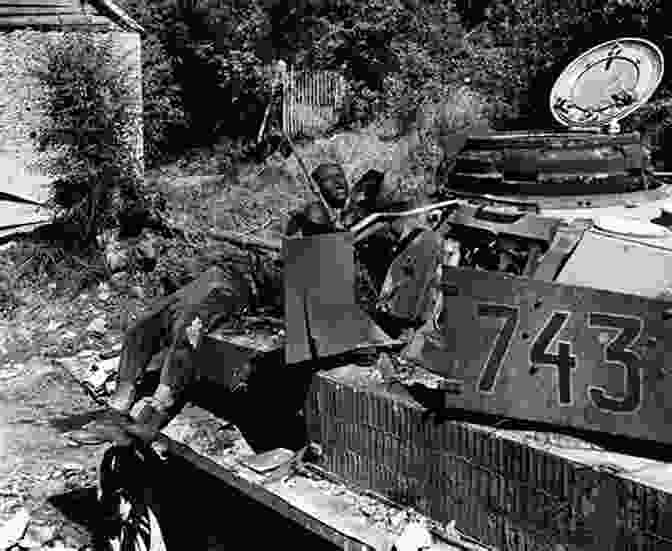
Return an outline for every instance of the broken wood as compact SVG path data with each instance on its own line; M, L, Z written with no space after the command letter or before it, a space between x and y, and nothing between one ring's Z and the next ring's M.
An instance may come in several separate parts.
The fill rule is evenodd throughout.
M209 232L208 236L214 240L226 242L242 248L251 249L263 250L271 252L280 252L282 248L282 244L280 240L267 239L261 238L253 235L223 230Z

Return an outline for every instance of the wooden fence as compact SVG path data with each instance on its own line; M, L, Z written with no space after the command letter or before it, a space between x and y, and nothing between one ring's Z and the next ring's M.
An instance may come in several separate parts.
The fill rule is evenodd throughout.
M341 74L331 71L300 71L291 66L286 70L283 86L283 103L282 107L283 125L284 130L291 136L317 136L327 131L338 122L343 108L346 94L346 81Z

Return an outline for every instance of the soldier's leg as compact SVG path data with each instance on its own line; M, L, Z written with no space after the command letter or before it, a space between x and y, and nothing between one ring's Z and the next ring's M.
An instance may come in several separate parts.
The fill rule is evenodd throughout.
M145 402L135 417L136 422L126 429L131 433L147 441L153 440L161 429L174 417L184 404L188 387L197 377L197 367L193 360L193 349L186 335L187 326L197 317L201 320L202 333L212 329L214 324L224 321L241 312L242 308L250 302L250 289L246 282L235 274L215 268L207 272L190 287L185 294L185 306L174 326L171 345L162 367L160 382L153 396Z
M129 411L136 397L136 389L142 378L149 363L153 356L170 343L171 331L174 321L176 304L179 300L179 295L173 294L159 301L132 326L125 334L120 358L117 386L113 395L107 403L112 409L125 413Z
M125 428L127 432L147 442L154 440L158 434L182 408L186 402L186 390L193 381L195 373L192 351L188 346L171 346L165 358L161 373L160 382L152 396L142 400L137 410L133 412L134 423Z

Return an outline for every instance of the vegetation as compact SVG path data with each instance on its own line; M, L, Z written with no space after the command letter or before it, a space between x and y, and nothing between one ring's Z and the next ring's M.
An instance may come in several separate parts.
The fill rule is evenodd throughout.
M300 0L289 5L278 0L118 0L147 31L143 41L144 128L145 160L150 169L207 149L216 161L211 171L235 179L231 169L252 151L269 96L269 76L263 67L279 58L299 67L339 70L349 82L349 98L340 126L371 137L372 122L397 144L394 155L403 154L403 164L395 170L414 185L421 184L437 163L439 134L482 124L499 129L548 127L553 124L546 101L553 82L569 60L600 41L622 36L642 36L655 42L672 58L664 21L671 5L660 0ZM151 197L145 184L138 180L119 131L130 115L123 109L124 79L100 71L108 52L86 41L61 44L50 52L50 61L40 76L53 93L45 99L49 125L40 130L40 147L61 152L50 158L48 170L61 176L54 189L54 204L67 221L64 232L77 237L85 247L98 231L133 219L133 212L165 203L158 192ZM629 120L629 129L640 129L653 138L659 158L667 157L666 137L672 127L672 83L667 77L650 103ZM316 142L314 156L325 156L344 162L351 175L387 148L376 136L356 149L367 159L350 160L347 148ZM297 191L279 211L247 184L225 187L232 202L249 196L256 212L273 211L273 222L259 221L277 232L289 207L301 198ZM226 215L227 225L236 225L237 217ZM289 159L288 171L298 174Z
M36 134L37 148L40 153L39 168L46 174L56 178L52 185L51 201L62 236L63 246L84 251L95 243L98 232L118 224L125 214L136 209L141 202L140 181L142 173L132 140L127 139L128 133L138 126L139 111L133 109L134 92L124 65L115 59L111 43L106 39L90 35L78 36L66 35L48 45L45 62L34 68L34 76L38 79L46 93L40 101L44 116Z

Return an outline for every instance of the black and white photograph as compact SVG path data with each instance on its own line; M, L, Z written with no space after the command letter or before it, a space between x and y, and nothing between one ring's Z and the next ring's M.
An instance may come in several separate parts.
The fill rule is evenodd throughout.
M213 551L291 549L362 551L672 551L672 400L672 394L672 324L672 161L667 161L666 136L672 141L672 82L664 63L672 57L672 3L655 0L0 0L0 551Z

